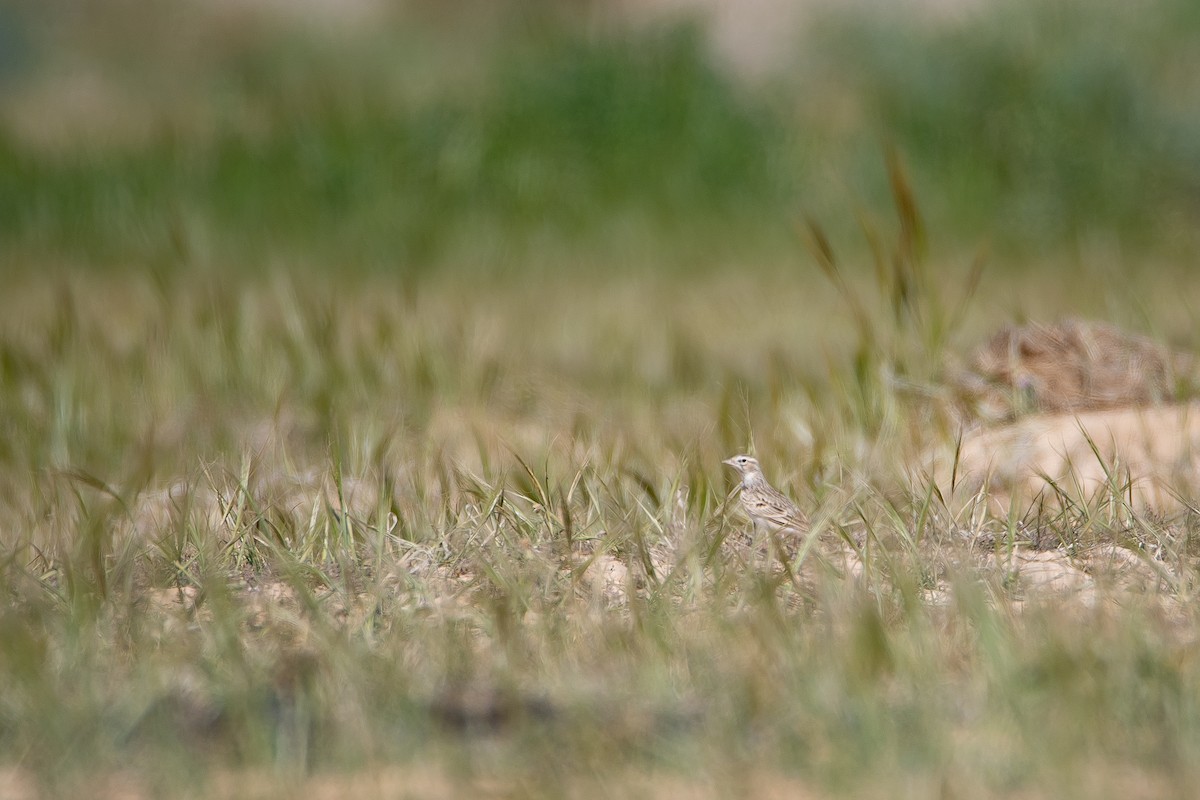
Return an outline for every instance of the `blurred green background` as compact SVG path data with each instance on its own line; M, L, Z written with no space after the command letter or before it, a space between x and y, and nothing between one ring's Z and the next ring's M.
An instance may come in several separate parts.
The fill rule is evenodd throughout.
M675 2L662 9L612 2L327 3L141 2L9 2L0 13L0 239L7 268L64 265L257 269L277 265L418 272L436 269L698 268L788 261L796 255L795 223L810 213L853 246L858 212L887 212L888 198L883 153L893 147L907 161L923 209L939 242L952 250L990 243L997 261L1013 263L1102 248L1177 258L1193 250L1200 199L1200 7L1188 0L900 4L752 3L739 18Z

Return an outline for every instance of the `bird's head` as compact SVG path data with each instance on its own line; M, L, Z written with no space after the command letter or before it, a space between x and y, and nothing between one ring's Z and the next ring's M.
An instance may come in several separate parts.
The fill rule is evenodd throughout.
M756 458L748 455L742 454L730 458L721 462L733 468L743 475L761 472L759 464Z

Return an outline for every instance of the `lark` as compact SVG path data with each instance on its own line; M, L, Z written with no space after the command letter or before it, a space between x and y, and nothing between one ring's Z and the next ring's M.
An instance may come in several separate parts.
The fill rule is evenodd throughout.
M804 513L791 501L769 483L763 474L758 460L748 455L738 455L722 462L738 471L741 476L740 494L743 507L757 528L762 524L771 529L803 533L809 529L809 523Z

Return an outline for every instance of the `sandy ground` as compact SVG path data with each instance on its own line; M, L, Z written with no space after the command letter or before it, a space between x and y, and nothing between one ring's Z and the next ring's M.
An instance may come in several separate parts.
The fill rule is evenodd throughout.
M1168 514L1188 511L1187 497L1194 497L1200 486L1200 402L1169 406L1033 416L999 428L982 428L964 437L955 473L952 453L942 453L936 468L939 486L949 495L952 481L956 490L973 493L986 486L1000 509L1012 500L1028 503L1040 495L1047 498L1056 494L1055 487L1080 502L1118 493L1132 509Z

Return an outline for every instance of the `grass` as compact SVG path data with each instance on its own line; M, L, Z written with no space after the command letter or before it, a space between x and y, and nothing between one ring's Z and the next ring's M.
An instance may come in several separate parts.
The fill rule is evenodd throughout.
M52 291L43 278L14 283L5 300L2 498L5 522L1 739L8 764L51 794L75 792L101 774L155 796L268 796L375 776L435 797L470 791L525 794L697 791L921 796L942 789L965 796L1164 794L1190 784L1200 710L1189 606L1190 565L1174 588L1096 606L1041 604L1002 565L973 557L953 529L1005 531L1007 519L970 519L901 476L912 449L931 440L921 407L883 382L870 388L890 409L872 434L835 384L852 362L823 363L812 342L852 354L854 333L827 296L821 317L793 313L813 302L804 282L785 276L761 288L713 278L680 292L672 277L646 282L636 294L602 279L594 285L426 282L413 289L373 278L237 281L182 274L157 285L144 276L73 277ZM727 507L719 459L753 442L780 484L830 526L857 522L868 530L863 579L847 580L819 543L805 555L795 584L752 551L730 548L742 523ZM1106 523L1130 512L1099 499L1051 522L1065 541L1108 537ZM1191 564L1186 529L1138 515L1135 537L1161 536L1171 564ZM947 606L921 599L941 585Z
M8 123L0 145L5 290L0 297L0 793L18 796L507 796L1159 797L1188 794L1200 751L1194 518L1160 518L1129 506L1119 463L1096 494L1060 484L1060 510L989 509L988 499L945 496L911 469L930 450L953 449L935 398L944 361L1013 316L1085 315L1148 331L1196 350L1193 276L1174 256L1187 169L1158 200L1166 211L1124 227L1128 198L1021 232L979 271L961 241L974 242L978 214L1059 190L1053 149L1066 134L1037 138L1044 183L947 177L906 125L937 115L902 105L911 120L865 91L898 147L869 159L837 135L846 120L786 104L812 77L746 87L707 56L696 29L652 30L624 40L609 30L538 18L491 34L476 31L480 61L433 88L372 64L439 63L427 50L390 51L438 18L400 18L347 59L344 47L274 31L226 42L200 68L160 53L148 35L127 51L108 28L84 35L80 51L123 81L162 83L185 99L148 122L149 133L79 146ZM813 512L821 533L781 568L778 554L747 546L719 461L752 447L783 490ZM1106 584L1097 567L1091 604L1032 588L1017 543L1083 552L1115 543L1167 576L1137 591ZM828 213L830 171L863 181L863 215L853 236ZM998 36L994 48L955 50L970 65L999 62L997 83L1011 84L1012 54L1002 35L962 27L955 36ZM1103 194L1142 170L1112 174L1062 165L1064 181ZM1081 257L1082 215L1133 249ZM943 144L971 140L972 117L948 99ZM889 96L932 99L925 80L889 69ZM1104 114L1078 157L1111 152ZM1165 108L1132 77L1117 98ZM994 162L947 150L946 162L987 172ZM798 206L811 210L808 254L795 234ZM1053 70L1034 62L1018 87L1049 81ZM1161 130L1158 116L1136 116L1135 132ZM1187 149L1138 153L1169 164ZM952 81L949 98L989 92Z

